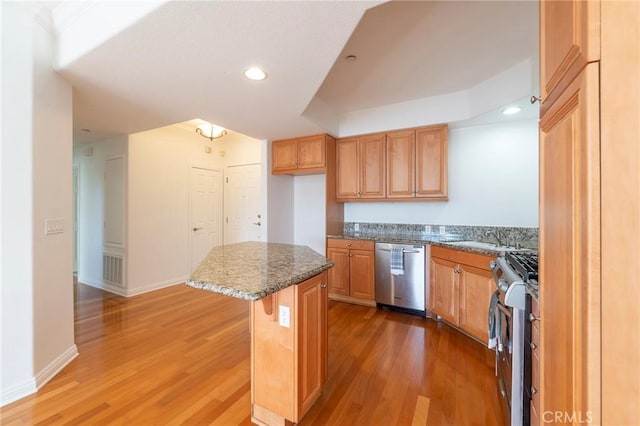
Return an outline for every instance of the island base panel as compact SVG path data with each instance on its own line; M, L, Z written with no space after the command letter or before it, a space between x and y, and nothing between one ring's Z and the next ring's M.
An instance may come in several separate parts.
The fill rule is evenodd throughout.
M252 404L252 415L251 419L252 423L261 426L291 426L295 424L288 420L256 404Z

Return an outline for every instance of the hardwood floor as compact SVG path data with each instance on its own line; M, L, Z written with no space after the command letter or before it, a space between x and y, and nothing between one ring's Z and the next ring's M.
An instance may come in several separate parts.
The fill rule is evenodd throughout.
M250 425L249 306L248 302L180 285L129 298L120 297L80 284L76 288L76 341L80 355L37 393L1 408L0 421L1 425L51 425L55 424L94 425L106 424L127 425ZM483 346L443 324L406 314L337 302L329 302L329 379L323 394L302 421L302 425L502 425L499 402L493 370L493 356Z

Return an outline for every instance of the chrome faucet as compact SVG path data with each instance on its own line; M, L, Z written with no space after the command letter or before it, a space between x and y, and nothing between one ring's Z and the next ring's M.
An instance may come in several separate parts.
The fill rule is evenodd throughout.
M487 231L485 234L486 238L487 237L493 236L498 243L499 246L504 246L504 245L495 232L491 231Z

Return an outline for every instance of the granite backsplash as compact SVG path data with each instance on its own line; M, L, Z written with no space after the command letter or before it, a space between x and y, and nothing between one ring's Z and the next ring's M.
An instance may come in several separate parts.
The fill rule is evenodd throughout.
M396 235L421 237L428 236L438 237L441 241L461 241L468 240L497 243L496 235L502 245L514 245L518 242L523 248L538 249L538 228L530 227L508 227L486 226L450 225L428 224L401 224L383 223L345 222L343 231L345 236L392 236Z

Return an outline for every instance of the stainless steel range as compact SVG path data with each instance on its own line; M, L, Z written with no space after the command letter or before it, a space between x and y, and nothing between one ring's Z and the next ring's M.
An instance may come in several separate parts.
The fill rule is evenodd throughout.
M538 261L537 254L530 252L506 252L500 256L490 265L498 288L492 297L489 309L489 347L496 350L496 372L499 388L505 404L509 424L513 426L529 425L529 392L525 391L527 383L531 383L531 367L525 362L526 352L525 343L531 332L529 317L531 304L528 300L527 286L537 288L537 277Z

